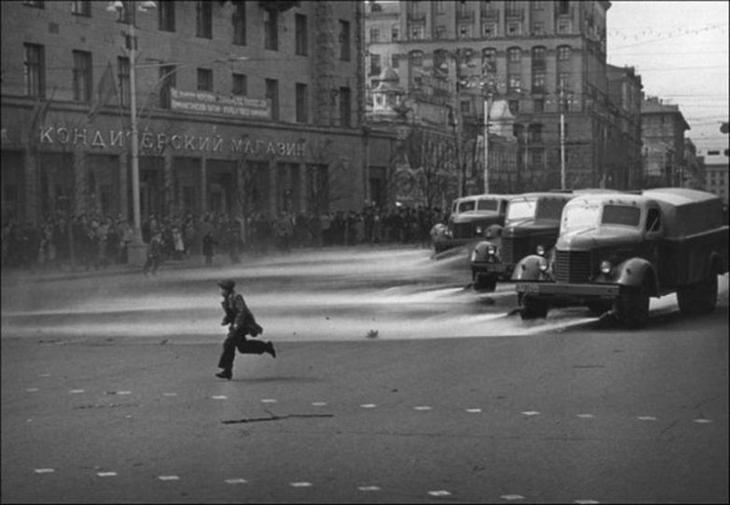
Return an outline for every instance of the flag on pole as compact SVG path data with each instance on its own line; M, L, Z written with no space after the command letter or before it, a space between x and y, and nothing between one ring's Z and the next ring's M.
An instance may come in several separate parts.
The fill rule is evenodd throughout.
M106 68L102 74L92 101L88 115L88 122L93 122L101 107L108 104L112 97L117 95L116 85L112 66L110 62L108 62Z

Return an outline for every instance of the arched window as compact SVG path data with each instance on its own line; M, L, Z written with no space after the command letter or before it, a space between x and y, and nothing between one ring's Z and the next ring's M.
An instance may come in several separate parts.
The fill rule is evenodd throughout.
M488 47L482 50L482 73L497 73L496 56L496 49Z
M532 70L546 70L546 48L543 46L536 46L532 48Z
M571 46L563 45L564 46L559 46L557 49L557 57L558 61L569 61L571 57L572 51L572 50Z
M521 62L522 52L521 48L517 47L512 47L507 50L508 56L508 61L511 63L517 63Z
M419 50L414 50L409 53L409 58L411 66L417 66L419 67L423 65L423 52Z

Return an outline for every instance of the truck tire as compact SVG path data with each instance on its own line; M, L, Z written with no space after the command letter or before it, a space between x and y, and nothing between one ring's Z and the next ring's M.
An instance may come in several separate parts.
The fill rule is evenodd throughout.
M711 273L711 276L701 282L680 288L677 293L678 304L682 314L691 315L705 314L713 311L717 302L717 275Z
M496 288L497 277L495 275L475 273L474 278L474 288L479 291L494 292Z
M640 287L624 288L615 301L614 308L618 320L631 329L636 329L644 327L648 321L649 303L649 292L645 284Z
M524 320L528 320L538 318L544 318L547 316L548 308L548 304L546 301L534 298L533 296L526 295L522 297L521 304L521 318Z

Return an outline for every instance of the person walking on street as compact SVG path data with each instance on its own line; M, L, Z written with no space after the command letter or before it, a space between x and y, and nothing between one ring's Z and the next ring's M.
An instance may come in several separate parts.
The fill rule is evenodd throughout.
M215 374L217 377L229 380L232 378L232 371L236 348L242 354L258 354L269 353L274 359L277 354L271 341L264 342L259 340L247 340L245 335L257 336L263 332L263 328L256 322L253 314L247 306L242 295L234 290L235 284L233 280L227 279L218 282L223 299L221 305L225 313L221 325L229 324L229 332L223 344L223 349L218 366L223 370Z
M151 271L153 275L155 275L161 261L162 251L162 242L161 233L158 231L153 234L148 246L147 259L142 271L146 276Z
M213 261L214 251L214 245L218 243L213 236L212 232L208 231L203 238L202 243L202 251L205 258L205 266L211 266Z

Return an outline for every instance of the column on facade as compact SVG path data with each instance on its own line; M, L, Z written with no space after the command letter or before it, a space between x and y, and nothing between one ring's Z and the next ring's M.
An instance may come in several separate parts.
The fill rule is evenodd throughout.
M207 178L207 161L205 157L201 157L199 166L200 168L200 185L199 204L201 211L201 215L203 215L208 211Z
M120 209L124 220L131 223L129 216L130 205L129 198L130 191L128 187L130 183L128 176L128 172L127 168L129 160L126 149L118 155L118 163L119 171L118 169L119 181L119 195Z
M39 213L38 211L40 179L39 169L40 163L40 153L31 149L27 149L25 159L25 172L27 176L25 179L25 192L26 196L25 205L25 212L26 220L32 222L38 222Z
M173 159L172 154L168 152L163 154L163 176L164 200L163 204L167 213L178 212L181 210L180 200L175 193L175 189L173 173Z
M91 210L87 208L88 180L86 166L86 152L81 149L77 148L72 151L74 184L73 188L74 214L86 213ZM42 195L42 198L49 198L49 195Z

